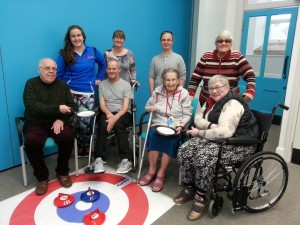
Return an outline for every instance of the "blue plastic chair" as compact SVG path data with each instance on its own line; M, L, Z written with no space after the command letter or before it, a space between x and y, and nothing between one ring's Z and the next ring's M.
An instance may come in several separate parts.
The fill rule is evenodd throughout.
M24 187L28 185L27 177L26 164L24 147L23 132L23 126L25 118L23 117L16 117L15 120L16 125L18 134L20 150L21 159L22 171ZM74 142L75 162L75 173L77 177L79 175L78 164L78 155L77 140L78 139L74 138ZM57 144L55 142L53 138L49 137L48 139L47 137L44 147L44 149L53 148L57 148Z

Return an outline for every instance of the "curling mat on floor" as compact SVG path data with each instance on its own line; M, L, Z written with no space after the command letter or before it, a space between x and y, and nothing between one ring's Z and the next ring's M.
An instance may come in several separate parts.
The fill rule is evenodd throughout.
M0 225L18 225L22 224L31 225L54 225L52 224L67 225L73 224L79 225L83 224L83 217L89 213L98 209L105 214L105 220L103 224L119 224L128 225L151 224L174 205L172 199L161 193L153 193L149 187L141 187L134 182L134 180L127 176L115 174L114 170L109 168L105 174L81 174L77 177L73 175L72 178L73 184L71 188L62 188L57 180L55 180L49 183L48 192L43 196L36 196L33 189L32 189L8 199L0 202ZM54 199L61 195L59 193L68 194L74 196L74 202L66 207L57 207L54 203ZM97 201L87 202L81 200L80 195L90 189L100 191L100 196Z

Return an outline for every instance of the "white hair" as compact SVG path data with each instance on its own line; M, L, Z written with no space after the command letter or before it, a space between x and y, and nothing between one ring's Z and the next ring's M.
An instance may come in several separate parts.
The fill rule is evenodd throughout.
M208 83L208 87L209 86L216 83L217 82L219 82L223 85L229 85L229 82L227 78L228 77L218 74L216 75L215 75L209 79Z
M227 31L229 30L223 30L225 31L221 31L218 35L215 40L215 42L220 39L231 39L229 40L233 41L233 37L231 33L232 32Z
M53 59L49 58L42 58L44 59L40 59L38 63L38 67L42 67L45 61L51 61L55 63L56 66L56 63Z

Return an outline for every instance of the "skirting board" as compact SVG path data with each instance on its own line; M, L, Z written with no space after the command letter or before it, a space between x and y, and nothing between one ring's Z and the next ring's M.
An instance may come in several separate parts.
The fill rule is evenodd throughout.
M300 149L293 148L292 157L291 162L296 164L300 165Z

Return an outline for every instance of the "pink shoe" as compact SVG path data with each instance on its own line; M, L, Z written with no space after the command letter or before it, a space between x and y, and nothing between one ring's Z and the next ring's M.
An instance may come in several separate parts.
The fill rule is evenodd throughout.
M154 179L156 175L155 173L153 174L152 174L148 172L145 176L142 177L139 183L140 186L144 186L149 184L153 179L154 181Z
M156 178L153 184L152 185L152 191L155 192L159 192L163 189L164 183L164 181L165 177L156 176Z

